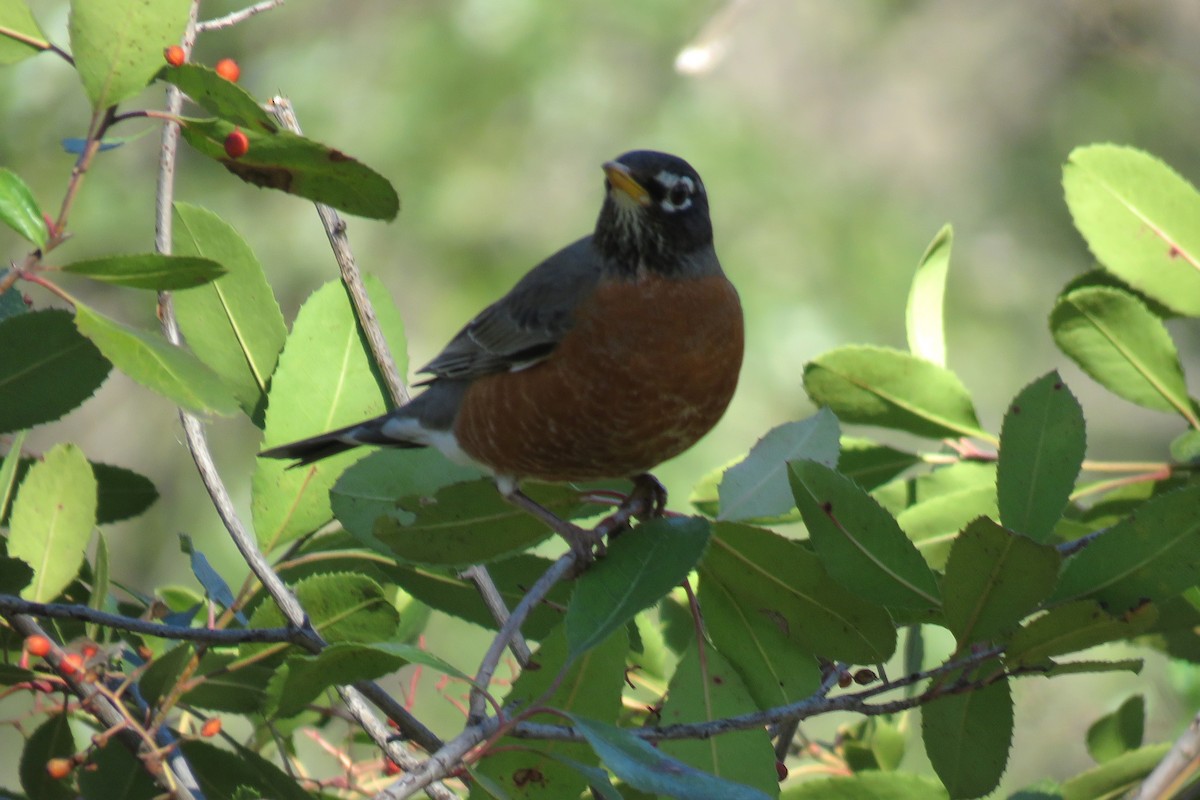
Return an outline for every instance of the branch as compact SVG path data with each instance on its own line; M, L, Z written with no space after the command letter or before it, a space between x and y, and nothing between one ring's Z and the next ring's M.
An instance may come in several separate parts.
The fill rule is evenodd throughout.
M1198 714L1187 727L1164 758L1155 768L1140 786L1133 800L1165 800L1175 795L1200 767L1200 714Z
M0 615L24 614L33 617L75 620L94 623L113 630L122 630L158 638L219 645L231 645L245 643L289 643L298 644L312 637L310 632L290 627L231 630L168 625L100 611L78 605L27 601L15 596L0 594Z
M195 28L197 34L233 26L238 24L260 13L273 9L282 5L285 0L265 0L254 5L221 17L196 23Z

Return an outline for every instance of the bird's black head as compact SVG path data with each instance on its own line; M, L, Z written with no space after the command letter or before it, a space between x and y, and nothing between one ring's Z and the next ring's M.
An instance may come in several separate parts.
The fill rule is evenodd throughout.
M593 239L598 250L621 272L632 276L643 270L661 273L682 272L700 253L711 251L712 233L707 195L699 175L685 160L669 154L643 150L628 152L604 164L606 193Z

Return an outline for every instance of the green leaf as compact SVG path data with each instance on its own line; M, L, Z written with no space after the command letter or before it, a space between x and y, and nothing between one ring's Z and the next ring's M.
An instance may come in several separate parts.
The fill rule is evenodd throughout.
M374 643L393 640L399 621L399 616L386 591L375 581L361 574L345 573L331 573L311 576L296 583L294 589L297 599L308 614L312 627L330 644L339 642ZM280 627L285 625L283 614L274 603L264 602L253 612L249 628ZM243 656L260 653L264 650L279 651L287 646L280 644L269 645L250 644L241 646Z
M63 443L47 452L41 462L32 467L20 485L11 514L7 554L21 559L34 568L34 581L22 591L22 597L37 602L47 602L54 599L75 578L83 561L84 552L96 520L96 482L89 464L77 446Z
M278 125L273 118L252 95L239 85L218 75L214 69L199 64L185 63L179 66L167 66L162 68L156 77L176 86L194 102L212 114L239 126L267 133L276 133Z
M31 44L0 33L0 65L12 64L43 51L49 46L45 35L31 13L27 3L22 0L4 0L0 5L0 27L10 30L38 44Z
M626 730L601 722L574 715L568 715L576 728L587 740L603 762L620 778L635 788L647 792L687 800L767 800L770 796L757 789L706 774L664 754Z
M1200 197L1193 186L1160 160L1136 149L1111 145L1094 145L1074 149L1065 165L1063 180L1067 203L1075 223L1099 262L1129 285L1170 308L1190 316L1200 315Z
M1191 486L1155 497L1142 505L1133 515L1102 534L1066 563L1057 589L1052 599L1057 602L1083 597L1093 597L1111 610L1118 611L1133 608L1147 601L1165 600L1196 584L1197 566L1200 562L1200 484Z
M12 317L19 316L28 313L29 308L26 303L25 298L15 285L0 293L0 323Z
M1141 406L1155 410L1180 413L1194 428L1200 425L1188 393L1175 344L1161 319L1148 310L1140 300L1121 289L1106 287L1088 287L1073 291L1060 297L1050 317L1050 327L1057 346L1092 377L1115 394Z
M962 649L970 643L988 641L1014 630L1022 618L1036 608L1054 590L1061 558L1055 547L1037 543L1026 537L1006 530L987 518L980 518L970 524L956 539L950 553L943 583L946 622Z
M176 316L189 346L199 359L217 373L231 390L239 404L257 426L262 427L269 381L287 336L284 319L261 266L250 247L233 227L209 210L178 202L174 204L173 247L181 255L200 256L220 263L228 272L217 281L195 289L179 292L173 297ZM400 350L398 369L405 370L407 365Z
M72 0L68 25L74 64L94 108L100 110L116 104L138 93L152 80L163 64L163 48L180 40L187 22L190 3L186 0L156 0L152 2L129 2L125 0Z
M785 788L780 796L780 800L949 800L949 795L940 783L924 776L906 773L867 771L848 776L821 778L792 784Z
M1112 615L1094 601L1082 601L1057 607L1029 622L1014 635L1007 650L1007 659L1011 667L1043 665L1052 657L1084 650L1099 644L1130 638L1139 634L1151 627L1157 618L1157 609L1152 605L1147 605L1119 617Z
M330 645L317 655L298 655L289 657L282 668L276 671L268 687L269 703L266 711L270 716L288 717L298 714L324 691L335 686L384 677L411 663L418 663L469 683L473 680L466 674L434 655L415 646L393 642L385 642L369 645L344 642Z
M708 648L702 660L694 641L683 656L671 680L661 712L662 725L708 722L758 710L741 678L718 651ZM660 742L658 749L667 755L717 777L759 789L769 796L778 797L779 787L772 744L765 728L731 732L708 739L679 739Z
M154 800L160 795L160 791L141 761L125 747L104 747L91 750L86 768L77 772L81 796L90 800Z
M1062 800L1095 800L1099 798L1116 798L1125 796L1127 792L1141 783L1167 754L1171 747L1170 742L1147 746L1127 752L1062 783L1061 792Z
M97 532L97 541L92 569L92 584L88 599L87 607L95 611L105 611L109 603L110 575L110 560L108 544L103 532ZM100 623L88 621L85 630L86 637L93 641L100 641Z
M610 545L607 556L590 569L578 580L566 613L565 622L571 657L577 657L606 638L614 630L625 625L638 612L654 603L685 579L703 555L711 534L710 522L701 518L657 518L638 526L632 534L620 537Z
M913 355L942 367L946 366L943 300L953 240L953 230L951 225L947 224L942 227L928 246L919 263L911 286L906 309L906 329L909 348Z
M0 219L20 235L40 248L45 246L48 236L47 225L29 187L17 174L6 168L0 168ZM0 64L4 63L3 55L5 43L13 41L0 34ZM4 19L8 10L7 4L0 4L0 27L4 27Z
M837 418L826 408L822 408L814 415L804 420L786 423L771 430L753 446L744 460L726 471L720 485L720 520L737 521L777 517L793 510L795 506L788 480L787 462L798 459L810 459L832 467L838 461L839 429Z
M184 119L182 131L184 139L199 152L220 162L234 175L256 186L278 190L328 205L348 213L373 219L392 220L399 212L399 198L391 184L375 171L338 150L286 131L268 134L252 129L243 130L250 144L246 154L234 160L225 153L224 140L237 127L232 123L218 119Z
M896 515L896 521L917 547L927 562L935 569L943 567L953 542L959 531L974 519L984 516L993 517L998 516L994 465L962 463L933 472L914 481L916 501Z
M734 593L726 586L702 571L697 594L707 630L716 648L727 658L743 679L758 708L764 710L798 701L808 696L819 688L820 672L814 657L788 638L784 629L745 598Z
M860 423L897 429L932 438L952 436L975 436L991 440L991 436L980 428L971 398L957 376L944 368L906 353L885 348L855 345L842 347L826 353L806 365L804 373L804 388L815 404L828 406L843 423Z
M422 602L438 610L490 630L498 629L495 620L481 600L478 590L472 582L448 571L402 566L382 566L387 577ZM553 563L548 559L526 554L490 564L489 571L508 607L512 609L521 599L527 590ZM530 639L540 640L562 622L562 610L569 600L571 587L568 583L560 582L552 590L545 603L534 608L522 629Z
M887 483L909 468L921 462L921 458L915 454L903 451L865 439L843 436L841 442L841 451L837 466L837 471L853 481L865 490L871 491Z
M228 669L238 661L236 654L211 652L202 657L197 672L197 676L204 676L204 680L183 695L181 702L194 707L223 713L240 714L260 714L267 700L266 689L275 672L273 668L258 664L245 665L238 662L233 670Z
M1191 429L1176 437L1170 444L1170 452L1172 459L1181 464L1193 464L1200 463L1200 430Z
M9 448L0 465L0 524L7 520L13 491L19 482L18 475L19 468L22 462L21 453L28 432L22 430L16 433L9 444Z
M301 308L272 377L262 445L264 449L345 426L386 412L387 387L377 369L341 282L330 282L311 295ZM265 552L319 528L333 517L328 494L341 472L370 451L362 447L294 470L281 460L258 459L252 483L252 513L256 536ZM399 361L398 369L405 371L403 324L389 295L377 278L367 275L364 280L383 332Z
M412 514L413 520L406 523L390 517L377 520L373 527L374 537L390 552L404 561L439 566L465 566L490 562L513 555L547 539L552 533L543 523L504 500L491 479L479 479L471 482L456 484L436 491L428 505L421 505L424 498L408 497L395 501L396 512ZM527 487L526 494L561 518L570 519L595 515L598 509L580 502L578 491L566 486L547 485Z
M733 523L719 523L701 566L702 579L718 581L743 605L752 608L810 653L828 658L858 663L879 663L887 660L895 649L896 641L895 627L887 611L864 600L832 579L816 556L799 544L766 530Z
M158 493L153 483L147 478L128 469L99 462L90 462L97 484L96 524L105 524L134 517L142 513L158 499ZM16 467L16 479L18 483L38 460L31 458L21 458ZM0 524L6 516L0 502Z
M829 468L813 461L797 461L789 464L792 489L817 554L832 577L845 587L867 600L886 606L926 609L940 607L940 598L936 579L916 548L889 513L852 481Z
M1144 659L1125 659L1116 661L1090 660L1067 662L1049 662L1052 664L1041 673L1048 678L1064 675L1083 674L1102 674L1116 672L1129 672L1135 674L1140 674L1144 666Z
M76 747L67 714L54 714L39 725L25 742L20 756L19 773L21 785L27 797L39 800L71 800L77 796L69 781L54 779L47 773L46 764L52 757L69 758L75 755Z
M1086 740L1088 752L1099 763L1107 762L1127 752L1141 747L1143 742L1145 715L1145 700L1143 695L1137 694L1129 697L1114 711L1098 719L1087 729Z
M229 415L236 411L236 402L215 374L189 353L171 344L159 335L127 327L104 317L76 301L75 306L75 324L81 334L89 338L106 358L135 381L195 413Z
M252 750L234 741L225 741L220 748L204 740L181 740L180 749L193 769L204 796L210 798L228 798L235 800L246 796L239 793L242 787L250 787L259 797L274 800L313 800L313 795L299 784L296 779Z
M92 343L75 329L68 311L46 310L11 317L0 322L0 351L4 356L0 361L0 433L18 430L58 419L87 400L105 380L112 366Z
M1006 767L1013 731L1013 704L1009 682L1002 679L981 689L937 698L922 707L922 736L929 759L952 798L974 798L986 794L996 787Z
M62 271L112 285L161 291L185 289L209 283L226 273L225 268L218 262L205 258L148 253L142 254L107 257L76 262L61 267Z
M621 711L621 696L629 645L623 628L616 629L601 643L576 660L569 654L566 639L560 626L539 648L531 660L538 667L522 671L505 700L505 707L512 712L538 706L607 721L615 721ZM568 759L594 768L599 762L593 750L584 743L551 741L539 742L535 751L528 750L529 741L506 736L497 742L494 752L480 763L480 771L513 798L579 798L589 781L575 769L562 763L561 759ZM538 780L522 780L522 775L538 774Z
M1023 388L1010 405L1002 425L997 473L998 506L1001 522L1011 530L1025 535L1038 542L1048 541L1067 504L1083 460L1086 444L1085 424L1081 407L1055 370Z

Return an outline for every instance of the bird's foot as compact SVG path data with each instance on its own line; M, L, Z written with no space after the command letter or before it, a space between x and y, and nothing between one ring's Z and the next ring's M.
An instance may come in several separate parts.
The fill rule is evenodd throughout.
M647 472L634 477L632 490L615 512L604 519L596 526L596 530L611 538L620 535L629 529L631 520L635 518L642 521L662 516L665 510L667 499L666 489L656 478Z
M605 556L606 548L603 540L607 531L602 530L600 525L590 531L561 518L515 487L502 493L507 501L538 518L566 541L576 558L576 573L581 572L597 559Z

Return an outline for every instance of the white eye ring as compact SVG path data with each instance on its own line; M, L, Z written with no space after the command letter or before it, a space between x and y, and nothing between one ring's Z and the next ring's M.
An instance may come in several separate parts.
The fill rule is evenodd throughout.
M656 175L655 179L665 190L665 196L660 203L661 208L668 213L682 211L692 207L692 198L696 190L696 184L690 177L678 175L664 171Z

